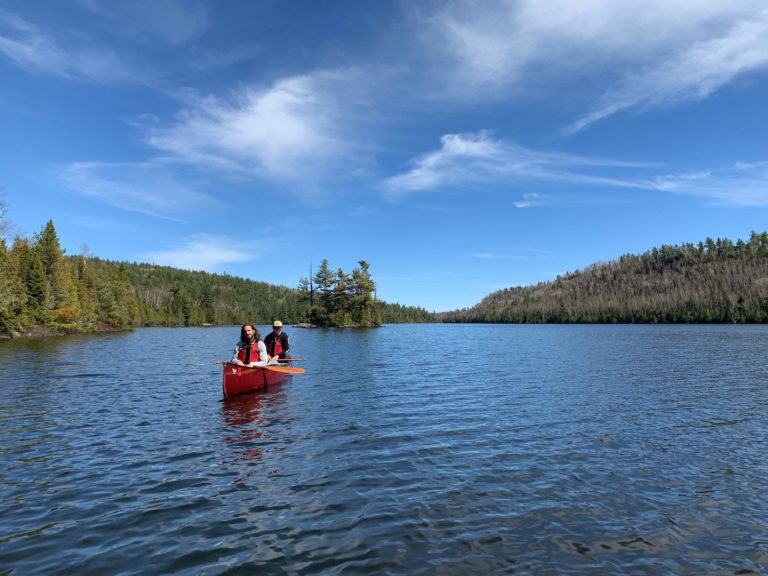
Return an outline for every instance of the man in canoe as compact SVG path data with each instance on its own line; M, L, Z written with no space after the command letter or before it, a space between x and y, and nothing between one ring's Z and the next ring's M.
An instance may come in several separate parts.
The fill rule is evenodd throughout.
M279 319L273 322L273 331L265 337L265 341L268 357L271 359L290 359L289 348L290 348L288 335L282 331L282 323Z
M264 366L268 364L268 359L266 347L257 329L251 324L244 324L241 329L240 340L236 346L230 363L232 363L243 366Z

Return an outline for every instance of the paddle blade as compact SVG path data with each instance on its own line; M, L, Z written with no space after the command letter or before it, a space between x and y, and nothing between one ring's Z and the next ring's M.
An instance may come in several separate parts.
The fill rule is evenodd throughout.
M272 371L284 373L289 374L304 374L306 369L284 366L280 366L268 365L263 367L264 369Z

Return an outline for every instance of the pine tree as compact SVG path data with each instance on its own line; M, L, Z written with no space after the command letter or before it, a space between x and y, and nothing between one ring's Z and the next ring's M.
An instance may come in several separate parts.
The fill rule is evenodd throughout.
M49 299L47 281L43 265L39 255L30 245L28 240L18 237L14 241L11 253L24 289L25 297L24 314L23 324L34 320L43 321L47 319L47 311Z
M297 288L300 297L302 301L309 305L311 304L312 290L312 286L309 279L306 277L300 277Z
M79 306L79 313L77 318L77 322L83 331L88 331L92 329L96 326L97 320L95 286L95 279L89 263L83 255L76 257L75 268L75 281L77 289L77 294Z
M0 334L15 334L21 327L23 310L26 299L24 287L12 254L7 248L5 239L0 237Z
M331 270L327 259L323 259L318 270L315 274L314 278L314 282L317 288L318 296L318 306L317 310L327 317L333 311L333 291L335 280L335 275ZM326 320L323 325L328 322Z
M333 290L332 303L333 301L332 309L334 316L336 326L344 325L352 323L349 317L350 294L348 288L349 277L340 267L336 273L336 278Z
M61 259L63 255L55 229L52 220L49 220L42 230L35 237L35 248L39 255L46 275L48 278L52 277L54 264Z
M380 313L377 308L373 296L375 289L375 284L369 272L369 264L364 260L358 261L359 267L354 269L351 276L351 287L353 296L352 311L352 320L357 324L363 326L377 326L381 324L381 318Z
M77 291L68 260L64 256L64 252L61 248L52 220L49 220L42 230L36 237L35 251L39 254L45 274L50 298L46 305L53 311L53 319L58 322L65 323L71 323L79 313L79 305Z

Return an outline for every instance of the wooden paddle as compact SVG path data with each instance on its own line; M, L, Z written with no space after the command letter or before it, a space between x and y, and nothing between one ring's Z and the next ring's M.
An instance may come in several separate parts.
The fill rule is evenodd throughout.
M285 366L270 365L260 366L242 366L235 364L231 364L234 366L240 366L238 367L254 370L264 369L288 374L303 374L307 371L305 369ZM219 359L214 362L218 365L223 364L229 364L229 362L225 362Z
M290 374L303 374L306 372L305 369L293 367L283 366L267 365L262 367L267 370L272 371Z
M286 358L284 359L278 358L277 361L283 363L285 363L297 361L305 361L305 359L301 358ZM225 362L219 359L215 360L215 364L218 364L229 363L229 361Z

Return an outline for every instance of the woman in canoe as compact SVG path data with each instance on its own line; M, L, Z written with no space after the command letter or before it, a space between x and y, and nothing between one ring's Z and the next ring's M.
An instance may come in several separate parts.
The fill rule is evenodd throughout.
M251 324L244 324L241 329L240 341L237 343L230 363L245 366L265 366L268 362L266 347L257 329Z

